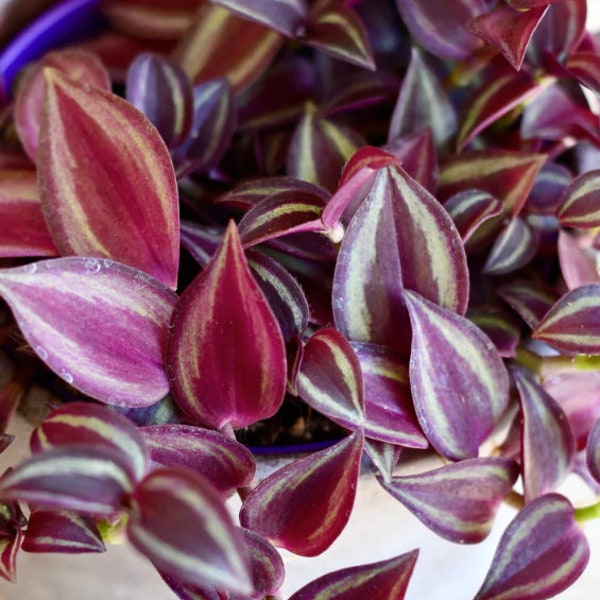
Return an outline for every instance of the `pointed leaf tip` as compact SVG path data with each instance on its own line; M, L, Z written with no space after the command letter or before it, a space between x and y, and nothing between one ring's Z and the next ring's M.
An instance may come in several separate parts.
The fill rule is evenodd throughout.
M191 417L210 427L220 428L229 422L235 428L243 427L274 414L282 403L286 384L286 359L284 343L279 325L264 295L249 270L236 227L233 221L228 227L221 243L210 263L183 293L174 316L168 361L174 375L173 392L178 405ZM205 396L212 398L210 405L202 400Z

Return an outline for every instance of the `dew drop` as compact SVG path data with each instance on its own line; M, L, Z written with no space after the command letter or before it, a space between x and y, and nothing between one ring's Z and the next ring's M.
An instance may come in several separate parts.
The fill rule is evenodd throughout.
M39 345L35 347L35 351L41 360L46 360L48 357L48 353L45 348Z
M95 273L99 272L101 268L101 264L99 260L97 259L86 259L85 263L85 267L87 271L91 273Z
M112 266L114 261L113 261L109 259L103 259L103 265L107 268L113 267Z
M72 384L73 382L73 378L72 374L65 369L61 369L59 374L68 384Z
M36 272L37 270L37 264L34 263L23 266L23 270L27 273L32 274Z

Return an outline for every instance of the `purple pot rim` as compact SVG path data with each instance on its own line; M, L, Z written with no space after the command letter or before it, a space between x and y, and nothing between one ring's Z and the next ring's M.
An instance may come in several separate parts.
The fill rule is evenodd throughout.
M310 442L299 444L265 446L248 446L248 448L255 456L266 456L299 454L313 452L330 447L340 441L340 439L336 438L334 439L315 442Z
M11 88L18 73L26 64L35 60L51 49L84 39L104 27L104 21L99 12L100 0L64 0L43 13L12 40L0 55L0 101L5 104L9 99Z

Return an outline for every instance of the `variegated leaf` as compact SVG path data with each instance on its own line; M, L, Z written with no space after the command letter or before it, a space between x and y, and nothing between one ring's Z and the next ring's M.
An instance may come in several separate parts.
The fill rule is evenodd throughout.
M482 223L491 218L498 215L502 212L503 206L501 202L489 193L481 190L472 189L468 189L457 193L450 197L444 206L454 222L465 244Z
M192 125L193 107L193 93L191 83L181 68L165 57L149 53L142 53L137 57L128 70L126 85L126 99L143 113L156 128L169 148L177 147L186 139Z
M390 482L402 451L402 446L392 444L370 439L365 439L364 452L369 458L377 471L381 476L385 482Z
M204 587L218 587L233 592L249 593L252 588L249 564L242 535L234 526L220 496L202 477L187 469L166 468L155 471L146 477L136 488L134 498L137 505L127 524L127 535L132 544L152 562L157 569L179 582Z
M148 465L148 454L143 438L133 423L113 410L92 403L72 402L60 407L52 412L33 432L30 441L31 452L35 454L51 448L73 444L90 444L110 447L124 455L137 481L145 475Z
M402 84L397 102L392 117L388 134L388 142L393 142L396 138L411 134L415 134L429 127L437 147L445 145L457 130L457 117L454 109L432 69L428 66L417 49L413 47L410 63Z
M512 371L521 400L521 407L523 416L522 439L522 460L523 478L526 503L556 489L568 472L574 455L574 440L567 417L563 410L551 396L522 368L513 368Z
M18 552L21 547L23 537L23 533L21 529L18 529L13 537L0 537L0 576L12 583L16 583L16 560Z
M0 270L0 294L10 306L24 336L39 358L68 383L92 397L109 404L131 407L149 406L159 400L170 390L163 364L170 318L178 296L157 280L143 272L107 259L71 257L43 261L17 268ZM54 301L48 303L49 294Z
M591 229L600 227L600 170L592 170L584 173L575 179L565 190L556 215L561 226L582 229Z
M413 400L421 428L433 446L444 456L456 460L476 457L480 445L492 431L508 404L508 375L498 352L488 337L467 319L440 307L412 292L405 291L404 295L410 318L413 333L409 374Z
M183 466L191 469L204 477L220 492L229 495L237 488L250 485L255 474L256 466L253 456L245 447L218 432L194 426L181 424L166 424L141 427L139 431L149 452L153 468Z
M546 287L542 282L522 279L516 279L500 286L496 289L496 293L517 313L530 328L534 329L553 304L558 300L556 293L551 289Z
M220 428L229 423L236 429L275 414L283 399L286 381L286 361L284 343L278 323L258 285L253 278L246 262L235 225L231 223L218 250L210 263L188 287L181 298L174 318L168 360L174 376L173 393L178 404L191 418L211 427ZM210 404L204 401L205 396L212 399ZM220 352L212 352L216 346Z
M419 550L414 550L399 556L375 563L351 567L330 573L315 580L306 585L292 595L290 600L361 600L366 597L372 600L403 600L418 556Z
M363 435L360 429L331 447L295 461L281 468L260 483L245 500L240 513L240 521L243 526L268 539L275 545L304 556L314 556L323 552L334 542L346 525L353 506L363 444Z
M118 512L134 489L134 476L130 469L129 461L122 453L113 448L91 445L73 445L56 447L35 455L18 464L0 480L0 496L6 499L16 499L38 506L61 510L70 510L83 513L111 515Z
M524 219L516 216L510 222L499 234L493 245L483 268L483 272L489 275L501 275L513 272L530 262L536 254L538 242L535 232Z
M557 250L561 273L569 291L585 285L600 283L600 270L596 263L596 254L590 247L585 247L589 241L589 236L586 241L586 236L577 236L572 234L561 228L558 235Z
M34 508L31 513L22 546L23 550L29 552L82 553L97 553L104 552L106 548L100 533L93 519L88 516L65 510L51 511L38 508Z
M545 342L563 351L584 354L600 354L600 284L591 284L574 289L567 293L557 301L537 325L532 334L534 338Z
M520 70L528 44L536 28L546 13L547 7L543 5L532 7L528 10L518 10L504 3L498 3L491 12L479 15L468 23L468 29L473 33L501 52L515 70Z
M403 288L414 290L450 310L465 313L468 294L468 276L464 251L458 232L447 213L429 193L400 169L388 167L378 170L372 189L352 219L341 246L334 277L334 317L337 328L351 340L382 344L403 351L407 350L408 321L402 296Z
M412 476L395 476L387 483L379 481L389 493L403 504L429 528L442 537L457 543L478 543L487 537L491 530L496 512L505 495L511 490L519 474L518 464L509 459L496 457L466 459L465 460Z
M575 52L569 56L565 64L565 69L581 83L596 93L600 95L600 55L596 52L584 51Z
M555 215L562 198L563 193L572 180L571 172L565 167L559 164L550 162L543 165L539 172L533 187L527 199L526 207L529 211L540 214L549 215Z
M38 168L43 212L54 240L61 253L114 259L149 273L172 288L176 288L179 254L179 214L177 190L173 168L167 149L159 135L143 115L126 101L111 93L79 84L48 68L45 109L40 138Z
M595 422L587 442L586 461L588 468L593 477L600 483L600 418Z
M312 335L304 347L296 382L298 394L313 408L347 429L353 430L364 424L363 382L360 364L354 351L344 336L333 328L324 328Z
M500 355L504 358L511 358L515 357L521 338L522 323L510 312L495 306L484 306L486 305L470 309L467 313L467 318L483 331L493 342Z
M589 559L589 547L584 533L575 522L573 508L567 499L557 494L549 494L536 499L519 512L503 534L486 577L474 600L500 600L511 598L522 600L539 600L552 597L567 588L580 576Z
M0 171L0 219L3 225L2 236L0 240L0 257L56 256L58 252L45 223L42 213L35 171L21 170Z

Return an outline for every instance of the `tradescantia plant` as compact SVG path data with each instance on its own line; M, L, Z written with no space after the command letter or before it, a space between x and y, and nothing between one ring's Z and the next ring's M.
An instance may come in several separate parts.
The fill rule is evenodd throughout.
M516 509L474 600L550 598L570 586L586 567L590 550L580 522L600 515L600 502L586 506L559 487L568 475L577 474L597 497L600 489L600 128L600 41L585 30L586 0L87 0L60 4L96 22L98 30L87 39L37 57L12 82L7 73L0 145L0 369L0 452L11 443L10 418L32 382L43 383L53 392L52 407L30 437L31 457L7 469L0 480L0 575L14 582L19 552L103 552L106 541L121 533L149 560L180 599L259 600L278 598L285 570L275 546L303 556L319 556L339 537L352 512L361 462L368 462L381 486L439 536L456 543L478 543L489 534L499 505L505 500ZM290 600L404 599L419 550L408 547L403 555L330 573L295 591ZM259 436L283 447L300 430L303 441L315 441L309 421L330 432L329 441L257 482L255 456L242 442ZM415 473L409 458L427 453L443 458L443 466ZM235 492L244 501L236 521L224 506Z

